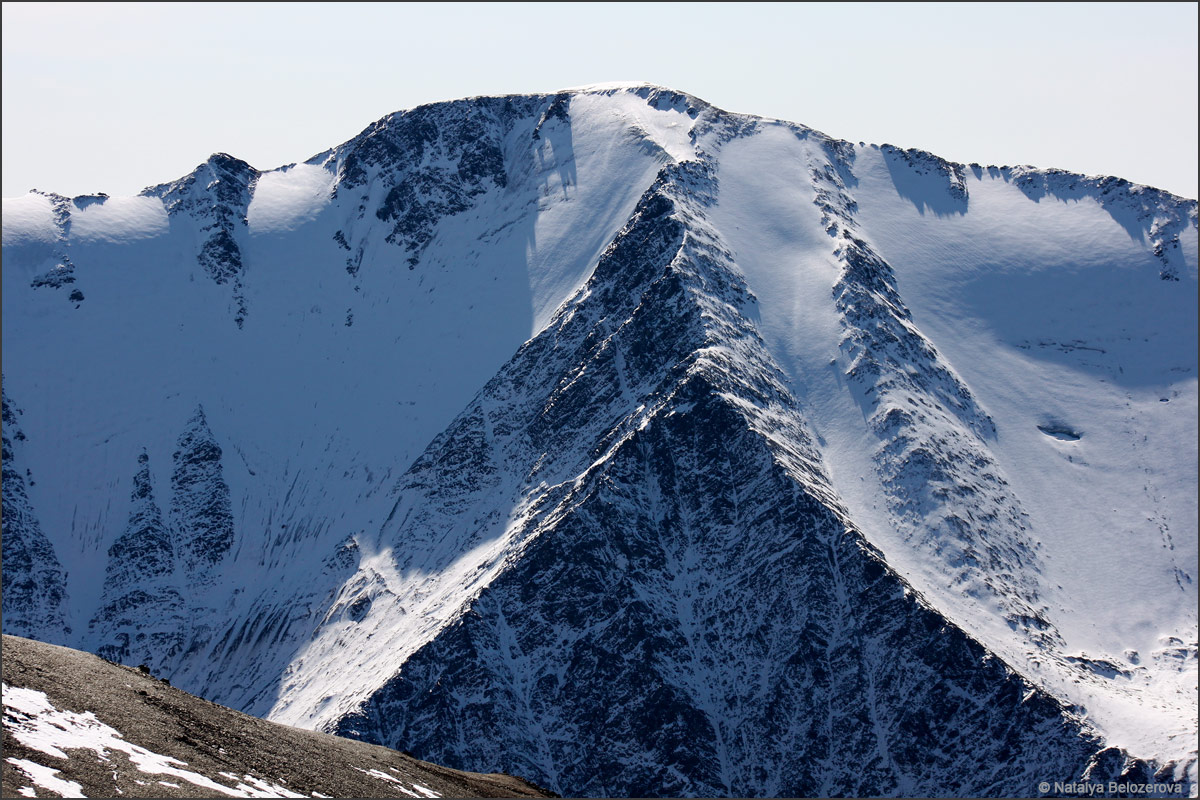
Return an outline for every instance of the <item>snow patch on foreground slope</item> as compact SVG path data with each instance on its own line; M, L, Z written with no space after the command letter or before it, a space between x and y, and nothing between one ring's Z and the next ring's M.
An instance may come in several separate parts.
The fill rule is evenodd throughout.
M101 761L110 761L110 753L123 753L137 770L147 775L167 777L185 781L201 789L232 797L305 797L281 786L256 780L253 786L241 781L235 786L224 785L207 776L185 769L186 763L127 742L117 730L101 722L91 713L77 713L56 708L44 692L3 684L4 726L20 743L53 759L63 761L79 756L81 750L91 751ZM67 796L85 797L79 784L56 777L58 770L32 761L9 758L9 762L26 773L38 787Z

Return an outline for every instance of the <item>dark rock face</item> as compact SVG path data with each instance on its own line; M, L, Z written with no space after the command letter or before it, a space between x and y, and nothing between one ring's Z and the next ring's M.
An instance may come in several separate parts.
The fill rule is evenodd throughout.
M377 219L392 225L384 240L406 250L409 269L415 268L440 219L468 210L478 196L493 188L507 186L503 141L515 118L529 115L544 100L538 97L479 98L421 107L389 116L371 127L347 144L339 172L336 194L345 197L348 193L361 192L357 221L371 210ZM362 242L350 242L344 229L334 233L334 241L353 254L347 260L347 271L355 276L361 266ZM373 184L389 187L380 205L368 210L368 188Z
M575 796L789 796L889 794L1022 795L1044 773L1080 775L1096 748L1055 702L1026 684L918 600L832 511L788 476L739 413L701 380L676 395L691 410L668 414L631 436L563 505L571 513L531 543L516 566L481 595L464 616L407 663L399 676L373 697L360 716L345 719L339 732L404 748L458 767L488 764Z
M242 281L244 267L241 240L248 236L246 217L254 185L260 173L245 162L223 153L213 155L186 177L174 182L146 189L142 194L161 198L169 216L190 218L197 227L200 239L197 255L198 266L217 284L231 284L233 290L231 299L235 322L240 329L243 325L247 311Z
M208 426L203 409L198 407L178 439L172 474L169 513L166 518L156 500L147 455L139 456L128 520L124 530L109 549L101 606L88 626L96 653L120 663L149 665L157 673L170 673L184 654L204 649L221 623L216 609L221 596L219 568L234 541L234 521L221 461L223 452Z
M109 549L101 608L91 622L90 628L95 639L95 653L115 662L149 665L156 674L164 673L183 650L186 627L186 607L180 590L172 535L155 500L147 456L143 453L138 459L140 468L135 476L128 522L124 531Z
M185 569L191 573L201 574L224 557L233 542L233 520L228 487L224 480L221 462L222 450L212 435L202 408L197 408L177 443L178 450L174 454L174 470L172 476L172 523L178 532L179 556Z
M217 567L230 550L234 539L234 526L228 486L223 478L222 450L212 435L202 408L198 407L177 443L172 478L171 525L175 532L178 563L186 585L189 602L189 651L199 650L208 644L214 630L220 623L216 606L220 599L213 590L218 579Z
M2 542L3 576L2 589L3 631L14 635L33 636L52 642L66 641L71 632L64 615L66 592L65 576L52 544L43 533L28 494L26 475L21 472L18 450L26 438L18 425L19 410L3 392L2 425L3 490L2 495L3 535Z

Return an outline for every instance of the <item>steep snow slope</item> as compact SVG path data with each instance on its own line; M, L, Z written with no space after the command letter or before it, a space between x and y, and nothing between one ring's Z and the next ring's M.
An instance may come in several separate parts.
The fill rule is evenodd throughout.
M343 585L323 621L328 623L290 664L277 703L260 709L283 721L330 724L390 677L407 656L441 628L467 597L491 581L503 566L507 537L490 535L476 540L429 541L419 555L409 552L416 542L393 543L370 536L359 536L343 554L358 565L358 574ZM602 169L624 181L648 181L669 156L665 151L688 139L679 117L691 119L672 105L656 111L641 96L582 96L572 103L569 119L564 98L553 101L537 126L539 150L557 147L560 159L568 146L574 154L567 167L537 177L540 215L533 236L550 243L536 262L543 277L532 280L534 334L561 302L558 292L575 290L595 264L599 248L611 238L582 238L574 232L586 226L592 209L598 206L605 220L612 219L612 186L599 178ZM528 499L510 498L506 492L499 497L501 507L481 510L464 503L456 504L451 513L487 516L491 525L514 526L523 520ZM345 663L349 651L352 665L338 694L329 695L327 674ZM473 478L456 474L465 464L440 476L445 485ZM583 193L587 185L592 206L560 202ZM392 506L382 530L403 511L399 500L388 498ZM487 447L486 434L466 442L471 449ZM499 475L502 485L516 485L522 474ZM580 153L595 154L596 163L584 165ZM478 233L463 234L460 239L470 247ZM497 424L519 430L517 422L500 420ZM634 165L618 167L613 161L622 157ZM379 592L388 601L370 606ZM479 455L464 452L463 460L474 461ZM646 126L657 125L653 137ZM619 148L631 149L622 156Z
M311 193L288 193L286 179L268 177L262 211L252 189L223 192L222 185L249 177L226 157L215 157L193 176L145 197L80 204L63 198L32 195L5 204L5 345L6 391L27 399L31 427L54 430L53 442L30 454L30 469L46 482L30 488L42 525L57 532L58 556L75 575L74 624L83 631L98 605L105 551L123 526L138 454L146 450L154 486L168 487L175 443L198 404L203 406L214 434L225 446L224 470L239 538L226 569L237 591L229 599L233 616L246 615L244 593L262 591L257 574L265 567L279 568L277 591L292 606L292 586L311 588L298 563L319 562L343 539L383 520L375 492L394 470L402 470L534 328L581 281L659 166L643 134L625 131L621 116L605 112L591 123L567 126L551 115L531 138L546 102L530 98L523 116L494 100L501 119L487 119L489 108L466 102L417 112L382 122L355 142L317 159L330 177L348 163L366 171L407 170L436 175L438 167L404 160L451 120L481 115L507 170L507 186L491 185L468 213L450 217L425 244L421 270L403 268L404 250L382 241L387 229L374 213L362 214L354 199L335 198L314 210ZM30 283L85 247L89 281L70 282L60 291ZM237 261L207 269L196 258L216 236L205 233L213 218L230 228ZM110 206L132 209L102 237L74 234ZM338 232L366 252L366 267L349 275ZM159 195L182 197L168 228ZM283 221L318 216L286 237L277 232ZM381 140L394 149L371 163L371 143ZM80 287L88 297L74 308L61 295ZM311 190L314 165L302 165ZM11 345L28 334L28 347Z
M481 770L506 765L569 793L1027 793L1040 774L1195 776L1196 204L1139 186L1029 169L965 168L916 151L851 146L797 125L727 114L683 94L645 86L602 86L539 97L479 98L396 113L309 162L263 173L225 154L137 198L27 196L4 205L5 518L8 547L9 399L24 408L20 470L31 470L21 514L40 525L66 577L64 610L76 643L171 670L172 680L218 701L294 724L337 728ZM763 713L763 702L823 723L820 735ZM981 716L943 702L950 695L1008 711ZM983 746L1001 719L1013 719L1002 753ZM713 733L676 742L665 718ZM10 571L5 567L5 625L40 625L10 614Z
M885 151L863 151L860 219L897 271L916 320L997 421L997 440L990 446L1029 515L1029 529L1041 548L1041 590L1048 616L1063 636L1061 651L1079 669L1055 675L1035 652L1029 666L1060 693L1087 707L1094 725L1129 746L1182 754L1195 745L1196 695L1196 394L1197 334L1195 205L1174 243L1154 240L1171 219L1170 198L1147 188L1032 171L968 169L965 182L971 209L961 214L920 213L895 158Z
M1162 194L1141 187L1109 186L1112 196L1086 192L1087 179L976 168L963 172L957 193L947 165L934 157L871 147L832 149L785 125L773 125L722 150L720 204L714 215L762 303L761 328L806 406L836 486L859 527L944 612L1040 685L1087 709L1090 721L1123 746L1185 758L1195 749L1196 381L1196 227L1184 227L1176 258L1157 258L1150 240ZM899 491L889 485L894 429L863 424L878 406L858 395L853 377L860 355L846 347L847 322L834 297L846 244L819 209L823 187L837 184L844 226L866 239L895 271L896 297L910 308L909 335L928 339L934 358L986 416L984 437L964 436L952 415L903 433L932 450L957 434L974 459L987 459L1004 484L993 497L970 475L900 475ZM987 586L970 551L991 544L1008 534L1015 556L1004 566L1013 577ZM980 516L989 501L996 513L982 526L980 540L938 526L942 515ZM930 500L923 509L908 503L930 481L948 482L964 496ZM939 405L922 386L881 392L889 403ZM897 353L895 368L907 372L919 366L910 353ZM1022 175L1053 187L1036 195L1018 182Z

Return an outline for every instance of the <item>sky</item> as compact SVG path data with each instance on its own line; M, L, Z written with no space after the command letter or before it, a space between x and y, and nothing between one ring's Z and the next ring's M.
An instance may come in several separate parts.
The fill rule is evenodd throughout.
M123 196L185 175L214 152L228 152L263 170L298 162L347 140L387 113L431 102L478 95L545 92L598 82L645 81L688 92L729 111L793 120L845 140L920 148L957 162L1059 168L1091 175L1112 175L1197 198L1197 3L844 4L770 3L565 4L276 3L217 4L3 3L3 10L3 197L18 196L33 188L69 196L99 192Z

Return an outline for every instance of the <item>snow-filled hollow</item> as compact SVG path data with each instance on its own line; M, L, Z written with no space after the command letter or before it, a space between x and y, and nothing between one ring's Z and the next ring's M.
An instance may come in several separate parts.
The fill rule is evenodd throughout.
M267 234L288 232L316 218L329 202L336 175L321 165L301 163L260 174L254 186L253 195L247 213L247 223L251 234Z

